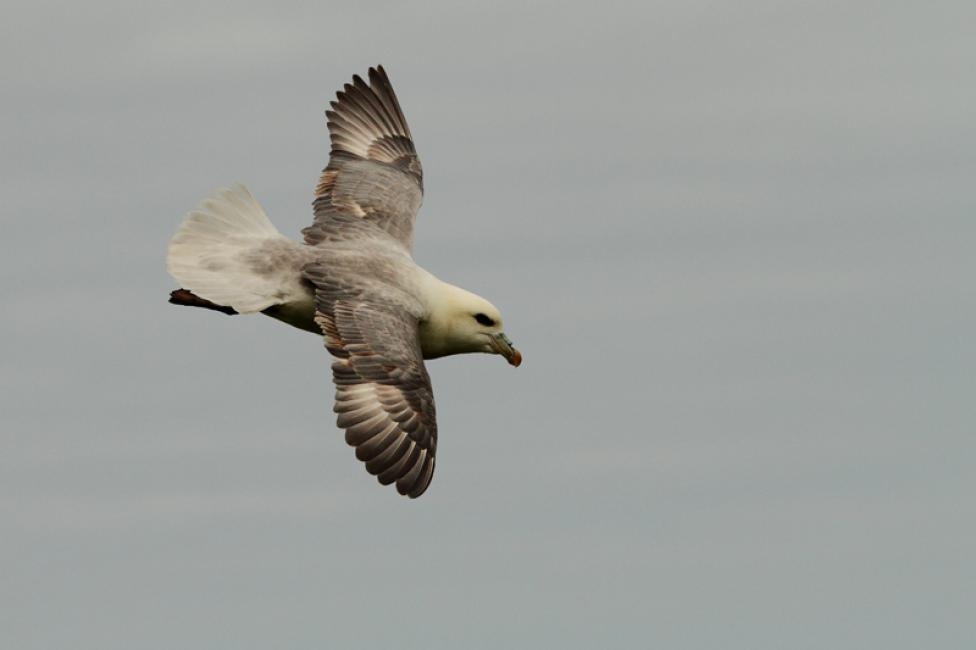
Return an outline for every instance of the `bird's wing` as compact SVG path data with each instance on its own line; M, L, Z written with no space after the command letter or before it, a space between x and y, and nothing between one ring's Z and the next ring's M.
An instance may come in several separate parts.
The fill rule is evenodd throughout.
M366 464L366 469L385 485L395 482L399 492L412 498L418 497L427 489L434 471L437 435L435 408L430 379L423 362L418 336L418 320L408 309L363 288L356 288L344 283L322 266L311 265L305 269L305 277L315 285L316 321L322 329L329 352L337 358L332 367L336 393L334 410L338 414L337 425L346 431L346 441L356 448L356 456Z
M337 101L331 102L332 109L326 112L332 144L328 166L324 170L315 192L313 225L302 230L306 243L312 245L331 240L355 237L360 228L346 228L352 221L367 221L387 232L403 244L408 251L412 249L414 221L422 201L422 169L405 119L387 75L382 66L368 70L369 85L358 75L337 94Z

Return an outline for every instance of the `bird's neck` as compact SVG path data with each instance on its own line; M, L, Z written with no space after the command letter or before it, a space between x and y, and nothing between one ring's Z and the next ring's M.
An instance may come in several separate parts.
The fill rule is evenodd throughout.
M421 347L424 358L433 358L474 351L467 339L460 336L461 332L457 330L459 314L463 313L463 305L475 295L454 285L442 281L429 273L422 285L422 289L427 309L426 317L420 321L419 332Z

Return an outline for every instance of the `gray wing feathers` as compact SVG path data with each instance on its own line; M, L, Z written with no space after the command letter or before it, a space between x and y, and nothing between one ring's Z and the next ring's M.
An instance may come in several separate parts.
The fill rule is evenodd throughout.
M343 90L337 93L337 101L331 102L332 109L327 114L334 151L344 151L362 157L393 164L400 158L417 157L409 129L391 84L382 66L369 69L370 85L366 84L358 75L353 76L353 84L345 84Z
M337 100L331 103L332 109L326 112L332 144L329 164L325 169L316 190L313 204L315 216L313 225L303 230L306 242L312 246L325 241L355 237L356 233L343 228L344 216L352 216L369 222L392 235L409 250L412 246L414 220L422 200L422 169L405 119L389 80L382 66L370 69L368 86L358 75L337 94Z
M320 267L312 266L306 270L306 275L316 286L316 319L323 331L327 348L337 359L332 367L336 393L335 409L338 427L345 429L347 443L356 448L356 455L382 484L396 483L399 493L413 497L421 496L429 484L434 470L437 432L435 406L429 377L423 362L417 334L418 321L404 306L389 302L370 301L363 291L336 283L334 274L326 275Z

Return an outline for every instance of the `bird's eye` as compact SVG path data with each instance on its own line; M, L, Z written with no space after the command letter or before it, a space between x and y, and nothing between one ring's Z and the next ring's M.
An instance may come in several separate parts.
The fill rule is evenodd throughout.
M494 326L496 322L486 315L482 313L478 313L473 316L479 324L486 326Z

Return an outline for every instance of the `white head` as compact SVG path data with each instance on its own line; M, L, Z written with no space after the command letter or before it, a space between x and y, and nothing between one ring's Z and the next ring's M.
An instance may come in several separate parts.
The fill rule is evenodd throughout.
M430 318L421 324L420 332L421 344L425 359L462 353L481 352L503 355L513 367L521 364L521 353L513 347L512 343L504 333L501 314L494 305L477 295L446 283L441 283L436 298L432 301Z

